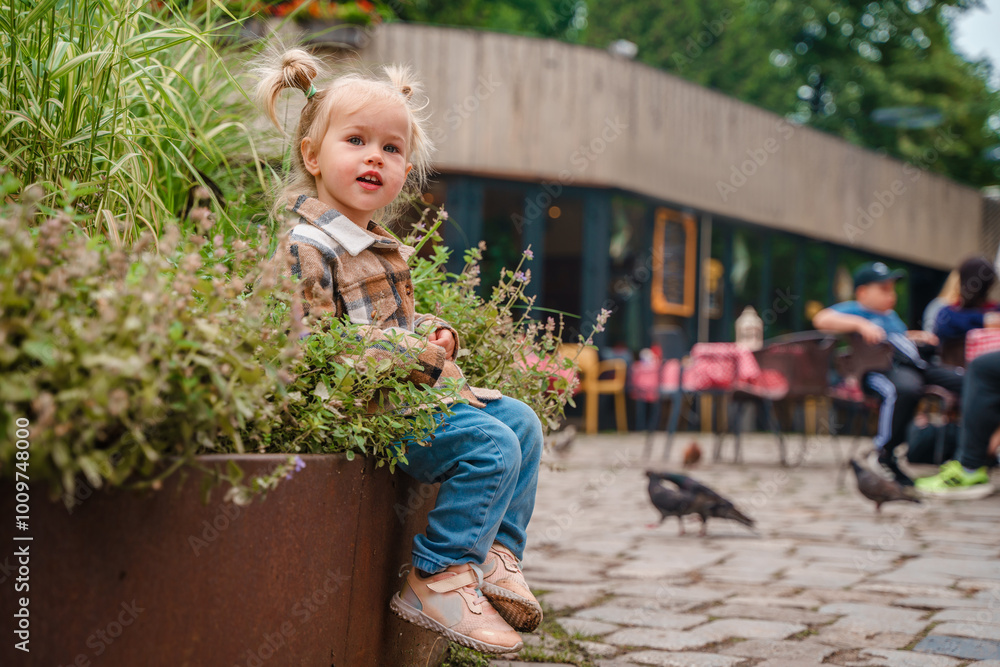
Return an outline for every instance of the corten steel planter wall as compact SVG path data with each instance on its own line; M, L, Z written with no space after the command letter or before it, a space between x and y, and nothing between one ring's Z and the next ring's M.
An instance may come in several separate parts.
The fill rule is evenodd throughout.
M194 469L169 477L160 491L140 495L127 491L95 492L68 513L62 502L50 503L40 487L32 492L29 533L34 541L13 543L6 528L0 566L16 545L30 544L30 592L14 594L15 571L0 567L0 616L5 619L0 665L162 667L369 667L438 665L446 644L434 635L397 619L388 609L388 601L400 585L399 566L408 563L412 536L424 528L437 491L359 458L350 463L341 455L302 456L307 466L260 501L243 508L221 501L227 484L214 488L209 504L203 504L200 490L202 473ZM11 624L15 596L30 596L30 654L15 650ZM200 456L202 463L219 467L235 459L248 476L270 472L285 456ZM0 484L2 516L12 525L15 499L11 483Z

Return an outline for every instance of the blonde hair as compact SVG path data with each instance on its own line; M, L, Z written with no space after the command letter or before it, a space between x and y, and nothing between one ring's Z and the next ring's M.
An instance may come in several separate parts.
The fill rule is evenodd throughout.
M325 88L316 91L314 81L324 72L320 61L306 50L296 48L271 55L256 69L259 80L256 90L256 99L275 126L284 133L275 113L275 104L279 95L287 88L296 88L307 95L307 102L301 111L292 149L293 158L291 172L277 198L275 212L285 205L289 197L304 194L315 196L317 192L315 177L306 170L301 148L303 138L310 137L314 146L320 146L333 115L351 113L373 104L399 104L406 110L409 127L405 158L413 166L397 199L377 216L383 221L391 219L409 196L420 193L426 185L430 169L430 156L434 147L427 130L426 102L420 101L421 86L407 66L386 65L374 71L355 66L344 70Z
M950 305L958 303L961 297L960 282L960 277L958 269L954 269L949 274L938 296L938 298Z

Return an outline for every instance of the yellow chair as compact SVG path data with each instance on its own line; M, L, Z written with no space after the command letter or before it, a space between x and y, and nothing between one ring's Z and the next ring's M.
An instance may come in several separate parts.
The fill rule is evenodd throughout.
M621 359L600 360L596 348L588 346L582 348L577 344L563 344L560 348L560 355L576 360L580 370L580 383L577 392L584 394L584 409L586 433L593 434L598 431L598 418L599 396L604 393L614 395L617 427L620 433L627 432L627 419L625 398L627 363ZM601 379L604 373L613 373L612 377Z

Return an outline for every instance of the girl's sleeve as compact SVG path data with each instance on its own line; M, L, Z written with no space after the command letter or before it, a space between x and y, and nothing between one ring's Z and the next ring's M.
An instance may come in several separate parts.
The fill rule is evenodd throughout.
M365 326L361 328L365 343L362 360L378 362L389 359L393 364L401 366L416 359L420 365L411 370L408 377L415 385L435 385L442 374L448 361L444 349L408 332L393 329L383 330L373 326Z
M419 332L429 333L441 329L447 329L452 332L455 342L455 347L450 359L454 360L460 348L460 338L456 329L449 323L445 320L434 315L415 313L414 329Z
M360 359L377 362L387 359L399 366L407 365L415 359L419 362L419 366L410 370L408 377L415 385L434 385L441 376L447 360L444 348L431 344L423 338L406 332L385 331L373 326L362 326L360 333L365 343ZM308 305L308 313L314 320L324 313L339 317L343 314L340 298L336 291L333 276L334 269L320 250L306 243L297 243L289 246L291 270L299 279L299 285L303 299ZM343 355L358 359L359 355Z

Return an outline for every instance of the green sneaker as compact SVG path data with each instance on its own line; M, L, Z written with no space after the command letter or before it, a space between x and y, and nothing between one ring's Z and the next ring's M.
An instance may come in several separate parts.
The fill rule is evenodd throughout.
M958 461L952 460L942 465L940 473L935 476L917 479L914 485L922 494L949 499L973 499L984 498L992 494L994 490L985 466L980 468L971 474L966 472Z

